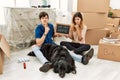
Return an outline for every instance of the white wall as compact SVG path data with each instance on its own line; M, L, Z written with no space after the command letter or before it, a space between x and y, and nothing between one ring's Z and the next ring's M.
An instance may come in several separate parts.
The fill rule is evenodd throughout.
M114 9L120 9L120 0L110 0L110 7Z
M73 8L73 0L69 0L68 3L68 11L71 12L72 12Z
M45 5L44 2L44 1L48 3L45 4L48 5L50 4L50 0L45 0L47 1L43 0L29 0L30 2L30 6L37 6L38 8L38 5ZM55 0L55 1L56 1L57 0Z
M77 11L77 4L78 0L73 0L73 7L72 11L75 12Z
M42 1L40 0L30 0L30 6L37 6L42 4Z

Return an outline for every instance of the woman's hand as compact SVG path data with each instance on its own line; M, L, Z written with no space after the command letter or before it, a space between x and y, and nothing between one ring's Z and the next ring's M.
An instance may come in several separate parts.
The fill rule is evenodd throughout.
M74 26L77 32L79 41L81 41L83 39L81 30L79 26L80 25L75 24L77 25Z
M84 38L82 37L80 37L79 40L80 41Z
M63 34L63 37L64 35L67 39L69 36L68 34Z
M63 35L59 33L55 33L55 37L61 37Z
M76 24L74 27L76 30L79 29L79 25Z

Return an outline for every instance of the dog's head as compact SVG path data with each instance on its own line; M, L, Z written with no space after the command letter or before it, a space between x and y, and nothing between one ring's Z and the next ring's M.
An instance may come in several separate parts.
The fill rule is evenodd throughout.
M53 66L55 66L53 68L55 69L53 69L55 73L59 73L59 76L63 78L65 75L65 73L69 73L71 71L69 70L71 66L69 64L64 58L65 57L61 57L63 58L58 61L57 60Z
M74 72L74 75L76 73L75 66L75 64L73 62L74 65L72 65L70 61L69 63L66 59L66 57L61 57L58 61L57 59L53 65L53 69L55 73L59 73L59 75L62 79L64 77L66 73Z

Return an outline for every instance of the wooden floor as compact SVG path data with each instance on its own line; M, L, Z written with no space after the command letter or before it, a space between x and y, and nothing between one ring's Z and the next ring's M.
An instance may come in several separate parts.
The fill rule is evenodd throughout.
M59 77L59 75L53 72L52 69L46 73L41 72L40 73L39 68L42 64L34 57L31 57L27 56L27 53L32 50L29 48L27 49L14 52L11 53L11 56L10 61L6 56L5 58L4 67L4 71L2 75L0 75L0 80L120 80L120 63L118 62L111 61L99 59L97 57L98 46L91 46L94 48L95 52L94 56L93 57L90 61L88 65L84 65L80 63L76 62L75 61L76 66L77 74L71 74L73 73L67 74L66 75L63 79ZM22 58L20 57L28 57L30 58L30 62L25 63L27 64L27 68L25 70L23 67L23 63L17 63L18 58Z

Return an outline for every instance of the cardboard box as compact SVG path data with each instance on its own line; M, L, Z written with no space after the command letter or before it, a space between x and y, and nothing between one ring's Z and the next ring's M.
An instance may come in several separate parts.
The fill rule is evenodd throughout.
M111 60L116 61L120 61L120 44L106 43L101 40L100 40L98 49L98 53L97 57L101 59Z
M93 45L98 45L100 39L102 39L104 37L109 37L110 33L110 30L106 29L88 29L86 33L85 39L85 43Z
M120 35L120 31L115 32L111 33L110 37L111 35L111 38L120 38L119 35Z
M9 59L10 57L10 49L8 43L4 37L4 36L0 34L0 74L4 73L3 72L3 67L4 59L4 55L6 55Z
M83 22L84 20L85 25L87 25L88 29L99 28L104 28L107 24L107 13L104 14L100 13L82 13L83 17Z
M118 18L107 18L107 24L112 24L117 27L118 27L120 19Z
M94 0L78 0L78 6L77 11L84 12L107 12L109 10L109 6L110 0L96 0L98 1Z
M112 9L111 12L113 12L113 17L119 17L120 19L120 9Z
M113 24L106 24L108 25L104 27L109 29L111 33L118 31L119 28L117 28L119 27Z

